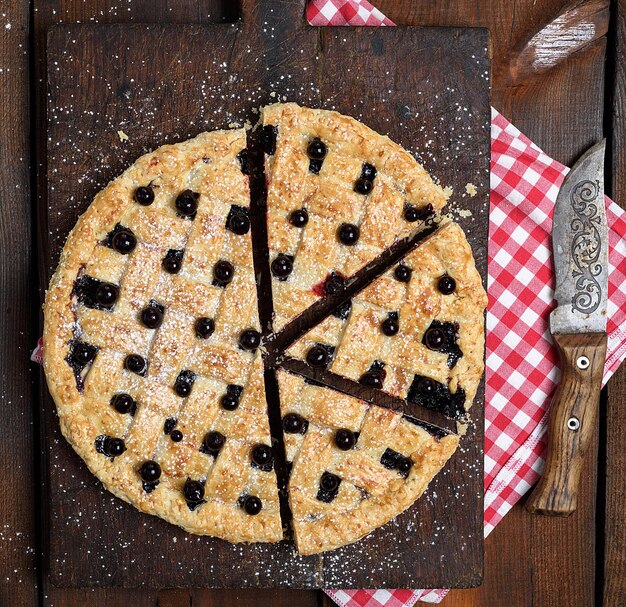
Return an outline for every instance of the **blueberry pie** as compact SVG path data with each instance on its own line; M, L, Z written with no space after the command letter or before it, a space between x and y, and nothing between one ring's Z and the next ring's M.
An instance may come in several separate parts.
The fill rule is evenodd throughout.
M323 350L333 353L326 360L325 368L366 385L438 411L449 417L461 419L470 407L483 371L484 332L483 315L487 301L480 277L475 267L471 249L461 228L452 222L443 225L397 264L352 299L348 308L325 319L291 346L286 353L312 364L311 355Z
M276 474L265 452L263 466L253 465L252 455L259 445L271 446L266 404L249 221L249 186L238 156L246 147L245 130L205 133L190 141L162 147L143 157L98 194L69 237L45 301L45 369L66 438L110 491L143 511L163 517L193 533L214 535L235 542L278 541L283 534L279 510ZM221 406L225 394L237 407ZM255 496L242 507L240 496Z
M278 330L301 313L320 297L341 289L337 279L346 279L398 240L422 228L425 221L446 204L444 190L436 185L423 167L407 152L388 138L380 135L354 119L331 111L311 109L288 103L268 106L263 109L265 144L265 168L267 184L268 230L270 261L290 257L289 265L282 263L272 282L274 309L274 329Z
M217 131L146 154L100 192L70 233L44 303L44 368L64 436L108 490L144 512L156 515L193 533L211 535L233 542L279 542L291 526L300 553L315 554L354 542L411 506L456 449L458 435L358 397L365 387L382 390L450 418L465 418L483 371L483 319L486 297L467 240L459 227L434 215L447 203L444 192L406 151L353 119L331 112L284 104L265 107L260 135L266 162L248 151L245 130ZM285 353L321 376L330 371L352 380L352 397L283 369ZM264 197L251 201L249 182L265 169L267 188L267 232L253 220L264 208ZM263 335L271 310L263 304L273 298L273 331L298 322L300 338L278 346L280 335ZM398 263L379 256L400 240L417 233L420 239ZM345 292L352 276L364 267L366 286L355 295ZM277 376L280 399L266 397L265 380ZM307 309L326 295L334 310Z
M333 549L355 541L392 519L418 499L432 478L440 471L458 446L458 435L443 434L433 428L391 410L376 406L325 387L307 384L303 379L279 369L280 407L284 417L296 415L306 422L306 431L285 433L286 460L292 463L289 479L289 496L295 540L301 554L312 554Z

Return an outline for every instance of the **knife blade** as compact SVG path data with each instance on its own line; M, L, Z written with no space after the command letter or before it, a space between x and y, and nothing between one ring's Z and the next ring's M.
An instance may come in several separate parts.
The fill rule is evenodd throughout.
M530 512L566 516L576 509L578 487L585 454L595 428L607 343L606 324L608 285L608 232L604 200L604 171L605 139L584 153L566 177L557 196L553 218L552 243L555 274L555 297L557 304L550 317L550 330L560 355L561 378L550 408L548 432L548 448L545 471L525 506Z

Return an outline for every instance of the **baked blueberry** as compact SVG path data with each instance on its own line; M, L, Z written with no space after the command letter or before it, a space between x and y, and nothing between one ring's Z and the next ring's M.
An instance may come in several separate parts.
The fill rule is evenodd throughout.
M82 342L72 342L70 352L70 357L74 363L82 367L92 361L96 354L96 350L94 347Z
M131 354L126 357L124 364L125 368L129 371L140 375L144 374L146 369L146 363L143 357L139 355L135 354Z
M165 271L171 274L176 274L180 271L182 264L183 256L184 252L182 250L178 250L170 249L167 253L162 262L162 266Z
M255 351L259 346L261 342L261 334L257 331L253 329L246 329L240 334L239 339L239 346L243 349L249 351Z
M110 283L102 282L98 287L96 291L95 296L97 303L105 307L109 307L113 305L116 301L118 297L119 293L119 288L115 285Z
M221 285L226 285L230 283L233 279L235 270L233 265L228 261L224 260L220 260L215 264L214 269L214 276L215 280Z
M445 295L448 295L454 292L456 288L456 283L455 279L446 274L445 274L439 278L438 283L438 288L441 293Z
M396 467L398 471L404 474L408 474L413 465L413 461L407 457L403 457L397 460Z
M356 438L354 433L350 430L345 428L341 428L336 431L334 437L334 443L340 450L347 451L353 448L356 443Z
M111 244L112 248L122 254L127 254L131 252L136 248L137 240L133 232L127 229L123 229L116 232L111 239Z
M407 266L403 264L399 264L394 271L394 278L400 282L408 283L410 281L412 273L412 269Z
M142 310L140 317L141 321L143 325L150 329L155 329L159 327L162 323L163 319L163 313L159 307L152 305L150 305Z
M259 513L262 509L262 501L257 496L249 495L244 498L243 503L243 508L247 514L251 515L255 515Z
M446 338L445 334L443 330L439 328L434 328L430 327L426 332L424 336L424 342L427 347L432 350L439 350L444 346L446 342Z
M239 152L236 158L239 161L241 170L244 175L250 175L249 158L248 154L248 150L245 148Z
M198 205L198 201L200 194L188 189L180 193L176 199L175 205L179 215L186 218L193 218L197 211Z
M296 210L292 212L289 218L289 222L295 227L301 228L307 225L309 218L307 210L303 207L302 209Z
M124 453L126 449L125 442L122 438L106 437L103 446L104 451L108 456L112 457L116 457Z
M369 163L364 163L362 167L361 178L368 180L373 182L376 177L377 173L377 169L373 165Z
M167 418L164 424L164 428L163 429L165 434L169 435L175 427L177 423L177 419L172 417L168 417L170 418Z
M208 453L212 455L216 455L220 451L224 444L226 439L224 435L219 432L215 431L211 431L206 434L203 441L203 445L205 449Z
M155 197L153 188L150 185L138 187L135 191L134 196L135 201L144 206L147 206L153 203Z
M338 237L341 243L350 246L356 244L359 238L360 234L359 227L353 224L347 223L343 223L339 228L338 233Z
M435 394L436 390L436 385L435 381L430 378L422 377L416 384L416 392L422 396L426 396Z
M201 501L204 496L204 486L201 482L188 479L185 483L183 490L185 498L189 502L196 503Z
M235 234L240 235L246 234L250 229L250 225L249 212L247 208L235 205L232 205L228 215L226 225L229 230Z
M196 320L195 325L195 330L196 334L199 338L206 339L210 337L213 333L215 329L215 323L213 319L208 317L201 317Z
M136 407L136 403L130 395L126 393L119 393L114 395L111 399L110 403L117 412L121 414L127 414L132 412Z
M310 348L307 354L306 359L309 364L313 367L318 368L323 368L327 367L330 361L329 358L330 358L327 349L319 345L317 345Z
M306 428L306 420L300 415L294 412L286 414L283 418L283 428L286 433L293 434L303 433Z
M322 142L320 138L314 138L309 144L307 148L307 154L310 159L316 160L320 160L324 159L327 153L327 149L326 145Z
M362 375L359 381L362 385L373 388L382 388L383 384L383 378L381 375L380 371L373 370L369 370Z
M139 471L141 477L143 481L150 482L155 482L160 478L161 474L161 468L159 464L155 461L151 460L146 460L142 465Z
M220 402L221 406L225 409L231 411L236 409L239 405L239 398L233 394L226 393L221 397Z
M176 443L180 442L183 438L183 434L180 430L176 429L175 429L171 431L170 436L171 440Z
M419 220L423 220L427 219L431 214L432 216L434 210L432 204L427 205L421 209L419 209L413 205L405 202L404 209L404 217L406 221L411 222L415 222Z
M337 490L340 484L341 480L338 476L329 472L324 472L320 480L320 488L327 492L331 493Z
M344 278L340 275L336 273L332 273L326 280L324 284L324 290L327 295L336 295L340 293L343 288L345 284Z
M292 259L288 256L283 254L279 254L272 262L271 267L272 274L278 278L285 278L290 275L293 269L293 264Z
M194 382L195 382L196 376L194 372L189 370L182 370L179 374L175 382L174 386L174 390L177 395L184 398L188 396L191 393Z
M257 444L252 450L251 456L252 462L261 468L265 468L270 466L273 462L273 456L271 447L267 445L263 444Z
M361 177L356 180L354 187L354 191L360 194L364 195L368 195L372 191L373 187L373 182L368 179Z
M398 313L390 313L386 319L381 323L381 329L383 333L387 336L393 336L397 334L399 330Z

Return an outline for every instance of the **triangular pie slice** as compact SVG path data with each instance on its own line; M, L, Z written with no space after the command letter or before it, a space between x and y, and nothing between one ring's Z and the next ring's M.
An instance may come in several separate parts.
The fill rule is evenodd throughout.
M304 108L292 103L270 105L262 109L267 191L268 235L274 309L274 331L279 330L325 294L337 292L344 281L400 239L424 227L424 221L445 206L446 196L442 188L435 184L425 169L403 148L354 119L332 111Z
M458 445L458 435L444 435L432 427L388 409L379 407L324 387L307 383L304 379L279 369L278 376L286 455L290 472L288 490L296 545L301 554L313 554L334 549L356 541L392 519L413 504L422 494L431 480L443 467Z
M484 313L487 297L473 259L471 248L462 230L457 224L451 222L444 225L415 248L400 262L294 343L288 350L288 354L372 387L379 388L393 395L438 411L449 417L461 419L471 405L484 368Z
M44 367L64 435L107 489L145 512L159 516L194 533L214 535L234 542L276 541L282 538L276 475L274 470L260 351L260 333L251 243L245 130L204 133L189 141L162 147L146 155L99 193L71 232L45 300Z

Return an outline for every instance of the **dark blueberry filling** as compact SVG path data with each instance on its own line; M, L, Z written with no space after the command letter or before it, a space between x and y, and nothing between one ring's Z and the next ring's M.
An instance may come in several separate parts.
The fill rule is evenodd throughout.
M278 132L278 127L273 125L264 125L262 131L261 138L262 142L262 146L265 153L269 155L273 155L276 150L276 144Z
M318 343L309 349L306 356L306 362L315 368L328 368L333 358L334 354L335 348L329 345Z
M375 180L377 174L377 170L372 164L368 163L364 163L362 167L361 178L366 179L372 182Z
M170 438L173 442L177 443L183 440L183 432L177 429L173 429L170 434Z
M327 295L336 295L340 293L343 289L345 284L345 280L340 274L332 272L326 280L324 284L324 290Z
M235 269L232 263L226 260L219 260L214 267L214 276L213 285L224 288L233 280Z
M135 201L143 206L147 206L153 203L155 197L153 188L150 185L138 187L135 191L134 196Z
M307 210L303 207L302 209L296 210L292 212L289 218L289 222L295 227L301 228L307 225L309 218Z
M352 304L350 300L349 300L333 311L332 315L340 320L346 320L349 315L351 310Z
M404 208L404 216L405 220L412 223L421 220L425 220L433 214L434 210L432 204L429 204L424 207L420 209L413 205L409 203L405 203Z
M124 363L124 367L129 371L137 374L141 376L146 376L147 366L145 359L141 356L136 354L129 354L125 359Z
M140 318L143 325L150 329L156 329L162 324L164 313L164 306L153 300L152 300L147 307L143 309L140 315Z
M317 175L319 174L323 165L324 160L311 159L309 162L309 172L310 172Z
M273 456L271 447L264 444L258 444L252 449L251 456L251 465L264 471L271 471L273 468Z
M201 317L196 320L195 325L195 330L196 334L199 338L206 339L210 337L213 333L215 329L215 324L214 319L207 317Z
M148 483L153 483L159 480L162 472L160 465L156 461L150 460L146 460L142 465L139 471L142 480Z
M142 480L142 486L143 490L147 493L151 493L156 489L159 484L159 481L151 482L149 482Z
M226 440L225 436L219 432L215 431L211 431L213 432L208 432L205 436L200 450L204 453L211 455L215 458L217 456L224 444Z
M407 395L407 400L420 406L437 411L447 417L454 419L462 419L466 413L464 405L466 396L463 388L458 387L456 391L453 395L447 386L431 378L416 374Z
M87 275L83 275L75 281L73 292L81 304L89 308L101 310L112 310L119 294L119 288L115 285L97 279Z
M97 354L98 348L87 343L73 340L70 344L69 352L65 360L67 361L73 371L76 381L78 390L82 392L84 385L84 381L81 375L82 371L93 361Z
M308 421L298 414L293 412L291 413L287 413L283 418L283 428L286 433L293 434L305 434L308 427Z
M200 194L189 189L187 189L180 193L176 199L175 204L178 215L184 218L190 219L194 219L196 215L198 207L198 202Z
M449 322L441 322L437 320L433 320L431 324L424 334L422 342L425 346L432 350L448 354L447 364L449 368L454 368L458 361L464 355L457 343L457 338L458 324Z
M360 233L359 227L353 224L347 223L342 223L337 232L338 238L342 244L349 246L355 245L359 239Z
M413 417L408 415L403 415L405 420L424 429L435 438L440 439L448 435L448 433L443 429L423 421L417 419Z
M363 374L359 380L361 384L368 387L382 389L386 375L385 366L384 362L377 360L373 362L368 371Z
M248 208L235 205L232 205L229 212L226 222L226 227L232 232L237 235L245 235L250 229L249 209Z
M354 191L360 194L364 195L368 195L373 189L373 182L368 179L365 179L361 177L356 180L354 187Z
M133 417L137 408L137 403L129 394L125 393L118 393L113 396L110 401L111 406L120 414L131 414Z
M177 419L175 418L170 417L165 420L164 427L163 429L165 434L167 435L171 434L172 431L175 427L177 423Z
M181 270L184 252L183 250L178 250L170 249L166 254L162 262L162 266L164 270L168 273L172 274L176 274Z
M397 334L399 330L399 317L397 312L390 312L385 320L381 324L381 329L383 333L387 336L393 336Z
M401 263L396 267L394 271L394 278L400 282L407 283L410 281L412 273L412 269L405 265Z
M243 391L243 387L238 385L233 384L229 384L226 389L226 393L221 397L220 402L221 406L225 409L231 411L236 409L239 405L240 399Z
M238 342L240 347L244 350L249 351L255 351L259 346L261 342L261 334L257 330L253 329L246 329L240 334Z
M280 280L284 281L292 273L293 269L293 256L284 254L280 254L272 261L271 268L272 274Z
M397 472L406 477L413 464L412 459L405 457L401 454L390 448L387 448L381 457L380 462L387 469L399 471Z
M192 511L207 501L203 499L205 490L203 482L187 479L183 488L183 492L188 508Z
M239 153L236 158L239 161L241 170L244 175L250 175L250 168L249 163L248 150L244 147Z
M196 374L190 370L182 370L179 374L175 382L174 386L174 390L177 395L184 398L190 395L196 378Z
M332 502L337 496L341 482L341 478L336 475L326 471L322 475L320 479L318 492L316 497L320 501L327 503Z
M446 274L445 274L439 278L438 283L438 288L441 293L445 295L448 295L454 292L456 288L456 283L455 279Z
M248 515L254 516L258 514L262 509L262 501L257 496L251 495L246 495L239 498L238 502Z
M356 442L356 437L355 433L350 430L345 428L341 428L336 431L334 437L334 443L340 450L347 451L351 449L355 446Z

